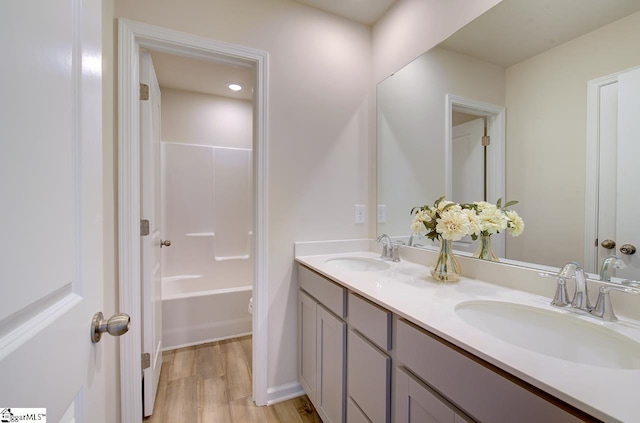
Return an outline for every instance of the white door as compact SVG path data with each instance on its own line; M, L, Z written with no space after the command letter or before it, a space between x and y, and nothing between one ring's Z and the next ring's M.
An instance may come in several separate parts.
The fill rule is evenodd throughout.
M160 173L160 133L161 123L160 108L161 103L160 90L149 51L141 55L140 72L140 82L149 86L149 99L140 102L141 142L141 219L149 220L149 235L141 236L142 298L142 352L150 354L150 366L143 370L144 416L152 415L162 364L162 324L161 291L161 214Z
M0 74L2 81L0 91L0 230L2 244L0 258L0 277L2 305L0 312L0 408L12 408L15 417L20 407L46 408L47 421L105 422L105 374L114 371L115 363L104 363L105 345L115 341L108 338L94 345L90 338L90 325L94 313L103 309L102 207L101 4L98 0L5 0L0 3Z
M484 134L484 117L461 124L452 127L452 196L450 200L461 203L469 203L483 200L485 183L484 176L484 148L482 144L482 138ZM462 251L472 252L476 251L478 241L474 242L469 235L453 243L454 249Z
M482 201L484 197L484 148L482 145L482 138L484 134L484 118L481 118L458 125L452 127L452 196L451 200L460 203L469 203L475 201Z
M626 279L640 280L640 251L633 254L624 254L621 248L626 244L640 248L640 228L637 224L637 211L640 207L640 203L637 193L637 185L640 180L640 169L636 161L640 155L640 121L638 117L640 110L640 68L619 75L618 82L605 87L601 90L600 139L599 159L600 165L598 227L598 267L607 256L612 254L622 258L627 267L616 271L616 276ZM616 244L614 249L602 248L602 241L606 239L613 240Z

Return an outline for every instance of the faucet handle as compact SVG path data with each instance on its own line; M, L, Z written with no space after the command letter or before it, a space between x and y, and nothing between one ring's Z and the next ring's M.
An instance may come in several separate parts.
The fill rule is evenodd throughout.
M551 304L558 307L564 307L569 305L568 294L566 286L566 282L564 278L558 278L556 290L554 297Z
M404 245L404 243L400 242L394 242L392 246L391 253L391 258L393 262L400 262L399 249L399 245Z
M550 304L557 307L565 307L569 305L568 294L566 287L566 280L562 277L550 273L544 272L538 272L538 276L545 278L552 278L557 279L556 291L553 299Z
M614 290L634 295L640 294L640 290L636 288L628 286L617 286L607 285L599 287L599 295L595 307L589 312L594 316L602 318L604 321L613 322L618 320L614 312L610 296L610 291Z

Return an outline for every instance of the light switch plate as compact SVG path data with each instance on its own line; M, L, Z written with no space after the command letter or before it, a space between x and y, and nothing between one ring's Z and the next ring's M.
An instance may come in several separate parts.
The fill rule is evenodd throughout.
M366 206L364 205L355 205L355 223L357 224L361 224L365 223L366 219Z

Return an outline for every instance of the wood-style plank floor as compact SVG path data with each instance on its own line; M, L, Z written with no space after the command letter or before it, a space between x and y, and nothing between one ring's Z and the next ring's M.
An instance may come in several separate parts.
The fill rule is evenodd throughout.
M163 365L153 415L144 419L145 423L254 423L322 423L307 395L270 406L258 407L254 404L251 397L252 391L252 345L250 336L183 348L163 353Z

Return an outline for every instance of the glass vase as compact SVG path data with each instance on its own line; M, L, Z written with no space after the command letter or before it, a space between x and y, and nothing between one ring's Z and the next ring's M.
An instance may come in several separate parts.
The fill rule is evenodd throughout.
M461 273L461 267L452 249L452 241L450 240L441 239L441 244L440 251L431 271L431 274L434 279L444 282L456 282L460 279Z
M499 258L496 255L492 248L491 241L491 236L487 235L480 235L480 242L478 247L473 256L474 257L484 260L499 262Z

